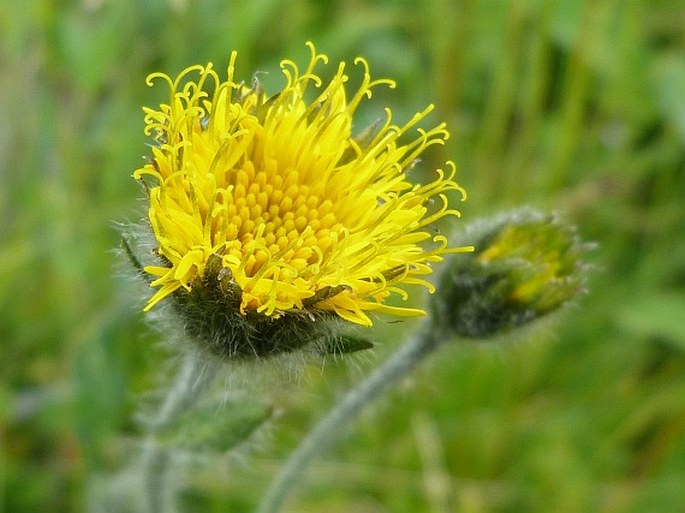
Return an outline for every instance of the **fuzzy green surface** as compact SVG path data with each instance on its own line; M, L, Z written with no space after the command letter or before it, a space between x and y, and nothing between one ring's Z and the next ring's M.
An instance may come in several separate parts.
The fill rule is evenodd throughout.
M317 2L313 0L233 2L192 0L138 2L31 0L4 4L0 18L0 113L0 220L0 513L85 511L97 481L122 467L141 432L132 415L169 369L168 355L140 311L150 291L126 278L126 259L111 250L120 244L114 221L139 220L143 215L142 193L130 176L146 152L141 106L159 101L160 92L144 85L145 75L156 70L174 74L191 63L213 61L220 70L234 48L240 52L237 74L248 80L256 70L268 91L282 83L277 64L282 57L304 62L308 39L335 61L364 55L375 75L395 78L399 88L388 98L379 92L360 120L360 128L374 121L387 101L400 121L428 102L437 104L432 120L447 120L452 136L445 147L428 152L426 170L452 158L470 198L463 206L463 222L523 204L562 212L584 238L600 244L588 259L598 267L589 279L590 294L547 330L508 346L446 346L401 387L374 407L334 449L315 464L285 508L288 512L441 513L577 512L628 513L685 511L685 241L685 60L685 3L681 0L429 1ZM374 365L372 359L330 359L327 367L312 366L306 379L284 385L277 379L254 393L281 412L264 438L247 450L248 466L225 456L195 466L183 499L185 512L251 511L283 458L339 395ZM413 324L378 321L373 336L378 360L390 353Z

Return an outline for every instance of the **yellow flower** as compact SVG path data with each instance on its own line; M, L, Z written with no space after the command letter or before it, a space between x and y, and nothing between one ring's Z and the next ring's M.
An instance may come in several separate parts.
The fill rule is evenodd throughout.
M398 315L419 315L422 310L388 305L387 301L393 293L407 299L406 285L433 286L424 278L445 253L462 250L449 247L445 236L432 234L428 226L444 216L459 214L448 206L447 191L455 191L463 197L465 192L453 181L456 166L448 161L448 173L437 169L435 179L421 186L409 182L407 172L427 146L444 143L448 136L444 123L426 131L415 126L433 109L431 105L403 125L394 125L388 108L384 120L353 137L353 116L359 105L380 84L394 87L392 80L371 80L365 59L355 60L365 68L361 87L349 96L344 87L348 79L343 62L325 87L314 67L328 60L308 43L312 58L302 74L291 60L280 63L287 82L280 93L267 97L256 79L250 88L234 79L235 51L230 57L227 80L222 81L211 64L186 68L176 79L157 72L148 77L148 86L158 77L168 83L171 100L157 109L146 108L146 133L157 139L148 163L133 174L138 180L153 179L146 183L149 196L149 221L157 243L158 265L144 267L157 291L148 302L146 310L180 289L190 293L210 277L218 290L236 294L236 306L241 314L278 318L290 312L326 312L360 325L372 325L367 312L383 312ZM413 130L414 140L400 143Z

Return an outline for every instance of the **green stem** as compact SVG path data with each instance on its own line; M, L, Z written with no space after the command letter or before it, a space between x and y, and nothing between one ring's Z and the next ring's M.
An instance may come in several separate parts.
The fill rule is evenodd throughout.
M175 512L176 483L169 471L169 464L172 456L170 449L158 442L157 435L170 425L182 414L195 404L198 397L204 391L213 383L216 375L217 365L206 360L201 360L194 355L187 355L177 379L170 390L156 418L152 421L142 454L142 462L143 512L148 513L171 513Z
M277 513L286 497L296 483L302 480L306 467L332 443L342 433L344 428L360 414L363 409L392 385L411 371L440 344L433 330L424 328L419 332L355 388L349 391L343 398L315 427L291 456L271 484L266 493L256 513Z

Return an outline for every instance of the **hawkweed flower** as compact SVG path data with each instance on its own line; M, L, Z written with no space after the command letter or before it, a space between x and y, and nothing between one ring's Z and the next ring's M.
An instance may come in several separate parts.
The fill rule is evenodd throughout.
M169 86L169 102L154 109L145 107L146 133L154 137L151 157L133 176L145 185L149 201L148 217L155 244L155 261L141 269L156 290L145 307L146 312L165 302L180 317L186 333L212 353L224 357L268 356L297 349L313 342L325 348L365 347L338 334L340 324L371 325L374 313L414 317L424 311L391 303L391 297L409 298L408 286L434 287L426 278L445 254L464 250L453 247L429 225L447 216L459 216L459 212L449 205L448 195L466 196L454 180L455 166L450 161L425 184L412 184L407 175L427 146L444 143L448 136L444 123L426 130L417 126L432 109L431 105L404 124L394 125L390 108L382 119L365 130L353 132L354 113L362 101L369 99L377 86L395 87L393 80L371 78L366 60L359 58L354 61L364 69L360 87L348 92L345 63L340 63L330 82L324 83L314 70L329 60L308 43L312 55L304 71L287 59L280 64L286 83L281 91L269 96L255 77L249 87L235 78L236 52L230 56L226 80L222 80L211 64L191 66L174 78L158 72L147 77L149 86L158 78Z
M500 215L490 220L476 222L464 233L475 246L475 252L460 259L453 259L446 267L440 279L439 290L431 303L434 322L441 328L458 336L473 339L483 339L509 333L515 329L543 318L567 305L586 289L584 285L588 267L582 259L592 246L582 241L573 226L566 224L555 215L539 213L529 209L522 209L517 211Z

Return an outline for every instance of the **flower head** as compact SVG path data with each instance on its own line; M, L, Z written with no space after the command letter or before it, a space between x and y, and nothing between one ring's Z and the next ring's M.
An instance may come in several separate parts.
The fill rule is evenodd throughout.
M448 136L444 123L426 131L416 126L432 109L431 105L403 125L393 125L390 108L385 110L385 119L353 136L353 116L358 107L380 85L395 87L391 79L372 80L365 59L355 60L364 70L361 86L350 94L345 88L348 77L343 62L326 85L314 70L328 59L308 44L312 54L307 68L301 72L291 60L280 63L286 82L281 92L268 97L256 78L250 88L234 78L236 52L230 56L227 79L222 81L212 65L188 67L175 80L160 72L148 76L148 84L159 78L169 84L170 101L156 109L146 108L146 133L155 137L151 158L133 177L145 181L149 197L149 221L156 241L158 262L145 268L157 290L144 309L148 310L171 294L183 303L198 305L197 297L209 295L234 314L266 322L293 314L300 317L331 316L367 326L372 324L368 312L383 312L398 315L416 315L424 312L413 308L392 306L386 300L394 294L407 299L406 285L433 286L424 278L445 253L459 251L428 227L437 220L459 212L449 207L447 193L452 190L463 197L464 191L454 182L455 166L450 162L426 184L411 184L407 174L427 146L444 143Z

